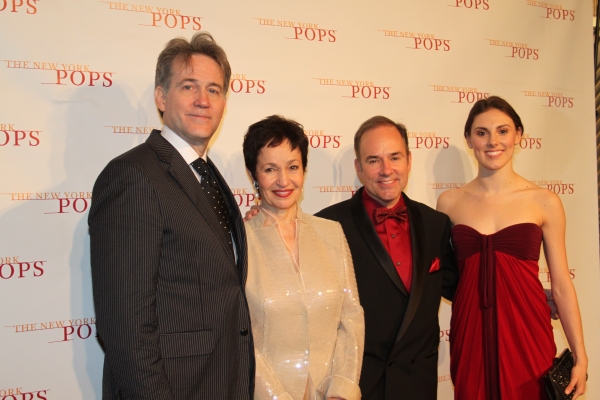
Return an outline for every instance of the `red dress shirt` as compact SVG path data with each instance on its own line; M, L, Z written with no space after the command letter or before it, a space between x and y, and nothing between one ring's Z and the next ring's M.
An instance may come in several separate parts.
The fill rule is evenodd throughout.
M406 289L410 292L412 277L412 252L409 220L401 221L395 218L388 218L380 224L376 223L374 215L376 209L383 206L371 197L366 190L363 190L362 197L362 201L367 213L369 216L382 243L390 256L399 275ZM405 207L404 198L401 196L398 202L392 209Z

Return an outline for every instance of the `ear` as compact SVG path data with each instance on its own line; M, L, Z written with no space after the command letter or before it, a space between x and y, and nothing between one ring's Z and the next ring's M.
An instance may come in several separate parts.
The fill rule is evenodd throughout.
M360 162L358 159L355 159L354 162L355 169L357 173L357 174L362 172L362 170Z
M166 108L166 93L162 87L161 86L157 86L154 91L155 103L158 109L164 113L164 112Z
M519 144L522 138L523 132L522 128L518 128L516 134L515 141L515 145Z
M248 176L252 182L253 184L255 180L253 176L253 175L247 167L246 170Z

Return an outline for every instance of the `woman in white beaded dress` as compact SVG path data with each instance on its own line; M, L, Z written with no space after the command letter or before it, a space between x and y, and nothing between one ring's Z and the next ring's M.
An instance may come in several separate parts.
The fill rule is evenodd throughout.
M359 302L351 256L342 228L338 223L303 213L298 203L302 193L307 160L308 140L300 124L279 116L270 116L250 126L244 138L243 149L246 167L261 198L261 209L246 225L248 244L248 274L246 288L251 318L256 360L255 400L274 399L280 400L331 399L357 400L361 397L358 382L362 360L364 336L363 310Z

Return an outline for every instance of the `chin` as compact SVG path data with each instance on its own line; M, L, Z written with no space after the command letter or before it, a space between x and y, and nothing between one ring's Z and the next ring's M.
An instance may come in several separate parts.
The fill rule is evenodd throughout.
M297 203L294 201L276 201L274 202L267 202L268 205L276 209L281 210L286 210L291 208Z
M401 192L396 192L398 193L392 193L384 195L386 196L381 196L380 198L387 203L397 201L401 195Z

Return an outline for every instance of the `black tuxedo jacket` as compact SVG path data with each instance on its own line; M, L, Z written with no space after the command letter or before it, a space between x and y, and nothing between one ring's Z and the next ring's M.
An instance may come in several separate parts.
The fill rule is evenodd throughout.
M175 148L155 129L146 142L112 160L101 173L94 186L89 221L94 302L96 313L97 332L105 348L103 383L103 399L191 399L212 400L253 399L254 357L249 313L244 290L247 271L247 255L246 238L241 214L227 184L210 161L226 202L236 247L237 260L214 213L209 207L195 175Z
M437 371L439 336L438 314L441 296L452 299L457 281L457 272L450 241L450 222L447 216L423 204L411 200L403 194L409 216L412 246L413 271L410 295L406 290L365 209L361 198L364 188L360 188L351 199L326 208L319 212L317 216L341 222L352 254L360 300L365 316L365 350L360 382L363 400L392 400L405 399L432 400L437 398ZM441 269L430 273L431 265L438 257Z

